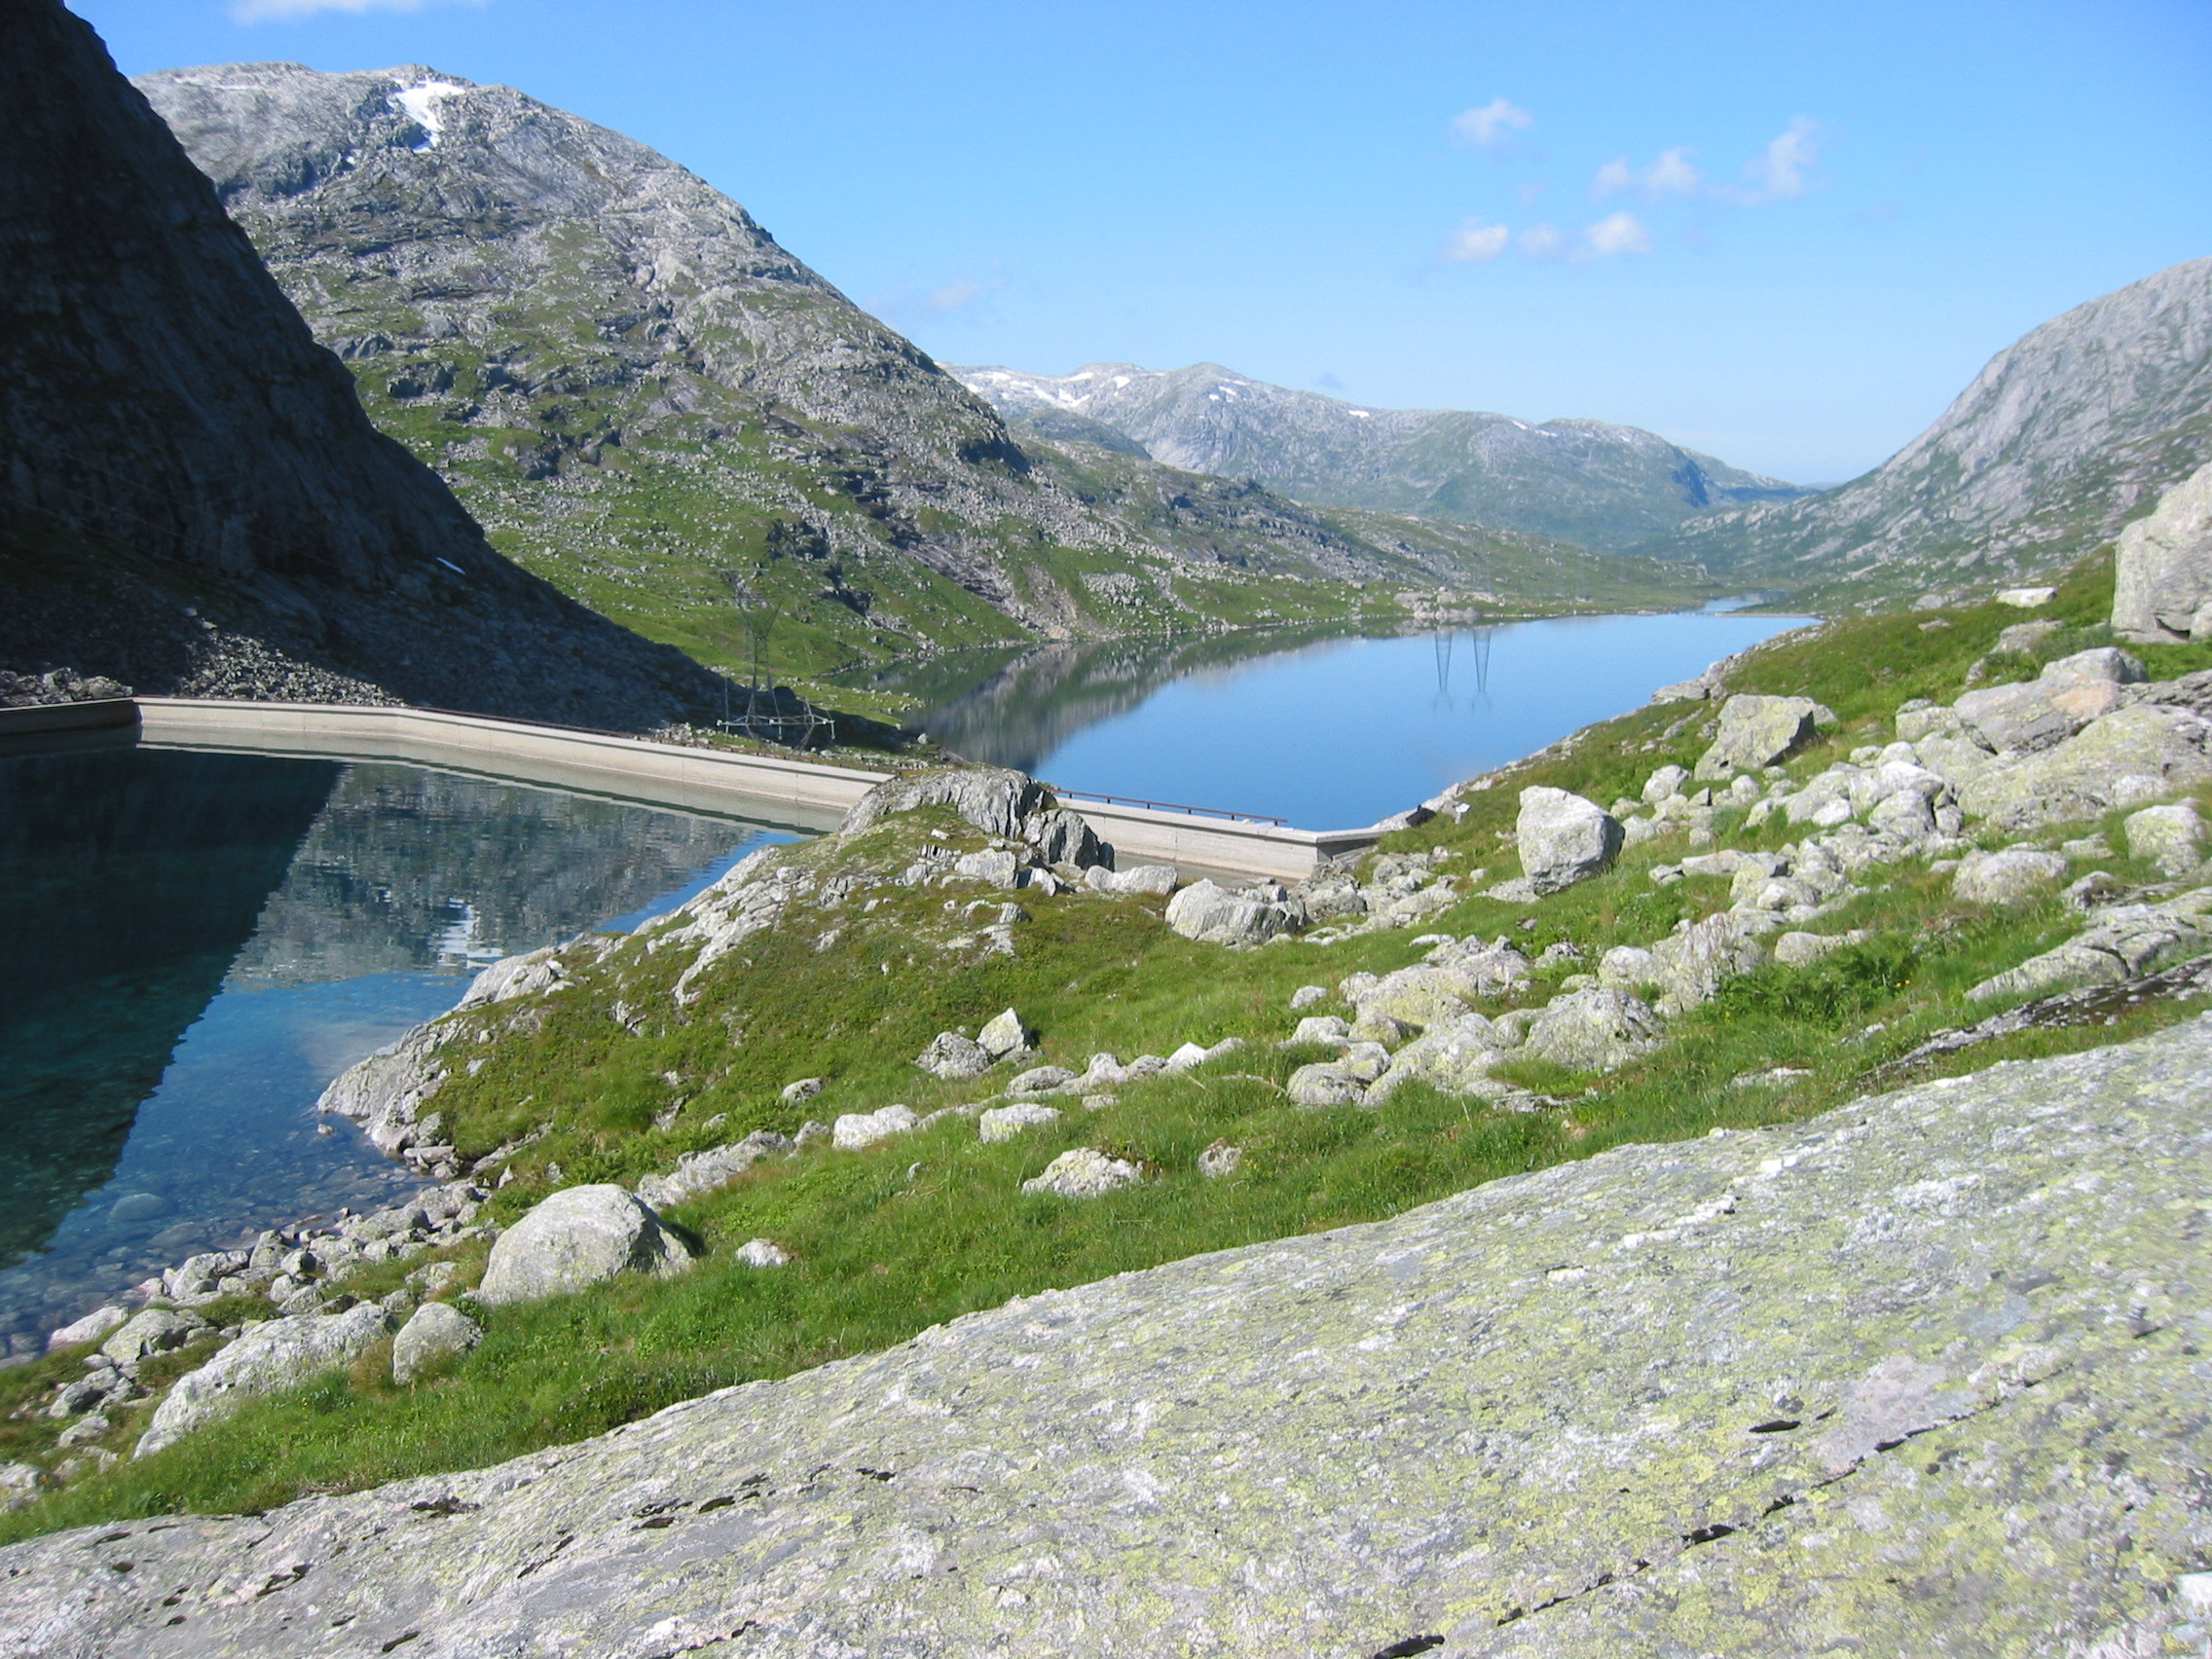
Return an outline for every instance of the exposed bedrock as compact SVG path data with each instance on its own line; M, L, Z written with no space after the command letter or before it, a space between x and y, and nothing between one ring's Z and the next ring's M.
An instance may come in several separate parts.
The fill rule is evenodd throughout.
M2203 1388L2212 1025L2201 1020L2139 1042L1860 1101L1799 1126L1624 1150L1475 1190L1385 1222L1219 1253L976 1313L892 1349L694 1400L600 1439L486 1469L299 1502L261 1516L92 1528L0 1550L0 1651L47 1656L416 1654L777 1655L1004 1652L1534 1655L1776 1654L1825 1650L1840 1632L1862 1653L2157 1653L2194 1637L2195 1572L2212 1563L2212 1444Z

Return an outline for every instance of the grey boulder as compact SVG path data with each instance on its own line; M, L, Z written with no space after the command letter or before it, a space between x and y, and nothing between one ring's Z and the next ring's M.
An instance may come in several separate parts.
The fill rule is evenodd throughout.
M2178 877L2202 863L2207 827L2193 803L2183 802L2143 809L2124 819L2123 826L2130 857L2152 861L2168 877Z
M1020 1184L1023 1192L1078 1199L1098 1197L1122 1187L1134 1184L1142 1179L1142 1170L1136 1163L1113 1157L1092 1147L1073 1149L1056 1157L1040 1175Z
M1309 1108L1362 1104L1366 1096L1368 1081L1358 1077L1341 1061L1311 1063L1296 1069L1285 1086L1285 1092L1293 1104Z
M388 1331L391 1317L381 1308L364 1302L336 1314L310 1314L274 1318L252 1326L202 1367L180 1378L155 1412L133 1454L143 1457L166 1448L196 1429L232 1414L247 1399L294 1388L321 1372L344 1367Z
M2115 807L2139 806L2212 780L2212 723L2189 709L2140 702L2095 719L2075 736L2040 754L1985 767L1961 785L1958 800L1969 816L2004 830L2033 829L2044 824L2094 818Z
M983 767L927 769L899 776L876 786L849 810L838 830L846 837L864 832L894 814L933 805L948 807L972 826L993 835L1018 839L1025 818L1047 804L1048 796L1042 786L1016 770Z
M996 1056L977 1042L952 1032L945 1032L933 1039L913 1063L919 1068L943 1081L965 1081L980 1076L989 1069Z
M1195 941L1235 946L1257 944L1283 934L1299 931L1305 924L1304 904L1295 900L1275 900L1227 890L1208 878L1176 892L1166 906L1165 919L1172 931Z
M1725 778L1735 771L1754 771L1783 760L1816 739L1822 717L1828 714L1821 705L1806 697L1740 694L1729 697L1722 706L1714 741L1696 764L1694 778L1710 781Z
M985 1023L978 1033L975 1043L994 1061L1030 1046L1034 1033L1024 1023L1015 1010L1010 1007Z
M2124 527L2118 541L2112 626L2120 638L2143 643L2212 639L2212 463L2207 463L2168 491L2151 514Z
M1970 853L1963 859L1953 878L1953 894L1964 902L1982 904L2015 904L2039 897L2054 888L2068 874L2068 860L2056 854L2035 849L2015 849L1990 853Z
M1959 698L1953 708L1997 750L2031 754L2069 738L2095 719L2124 706L2123 687L2142 682L2148 676L2140 661L2119 648L2105 645L2046 664L2037 680L1971 691Z
M577 1291L628 1272L665 1276L684 1271L693 1264L689 1249L662 1227L656 1213L636 1196L612 1185L585 1185L555 1191L501 1235L493 1246L477 1299L488 1306L499 1306Z
M134 1314L101 1342L98 1351L118 1365L130 1365L151 1354L167 1351L184 1345L196 1333L209 1328L207 1320L188 1311L149 1307Z
M1548 1005L1531 1023L1523 1045L1530 1053L1578 1071L1610 1071L1653 1048L1664 1032L1657 1014L1638 998L1611 987L1598 986L1561 996Z
M431 1301L416 1309L394 1339L392 1353L392 1375L394 1382L403 1385L411 1382L432 1362L447 1355L471 1350L482 1341L483 1327L447 1303Z
M1622 847L1623 831L1619 822L1593 801L1563 790L1537 786L1522 790L1515 835L1525 880L1537 896L1553 893L1602 872L1611 865Z

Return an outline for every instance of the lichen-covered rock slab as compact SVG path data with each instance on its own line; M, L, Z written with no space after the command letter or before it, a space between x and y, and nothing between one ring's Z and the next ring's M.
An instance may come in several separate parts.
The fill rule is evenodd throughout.
M2203 1402L2212 1181L2212 1027L2196 1022L2141 1042L1860 1101L1802 1125L1615 1152L1478 1189L1388 1221L1230 1250L971 1314L890 1350L705 1396L596 1440L498 1465L237 1516L91 1527L0 1550L0 1624L11 1655L255 1656L744 1653L754 1659L846 1653L1202 1653L1356 1659L1428 1643L1451 1659L1821 1653L1998 1655L2179 1652L2199 1610L2180 1585L2212 1552L2212 1442Z

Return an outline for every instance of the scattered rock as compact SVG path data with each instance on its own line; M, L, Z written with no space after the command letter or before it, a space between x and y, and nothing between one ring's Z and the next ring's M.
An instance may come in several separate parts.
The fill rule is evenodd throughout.
M2212 945L2212 928L2204 919L2212 909L2212 887L2183 894L2161 904L2114 904L2092 912L2090 928L2073 940L1972 987L1967 995L1975 1000L2123 982Z
M1623 832L1619 822L1593 801L1565 791L1538 786L1523 790L1515 832L1524 877L1537 896L1553 893L1602 872L1610 866L1622 847Z
M1153 864L1136 866L1126 870L1111 871L1095 865L1086 872L1086 884L1096 890L1115 893L1164 896L1174 892L1178 881L1177 871L1172 866Z
M967 1081L980 1076L990 1068L996 1057L977 1043L953 1032L938 1034L913 1062L919 1068L943 1081Z
M1072 1199L1092 1198L1137 1182L1143 1177L1138 1164L1112 1157L1096 1149L1087 1147L1069 1150L1056 1157L1040 1175L1020 1184L1025 1193L1050 1194Z
M1294 1071L1284 1089L1293 1104L1308 1107L1321 1107L1362 1104L1366 1096L1366 1081L1353 1075L1341 1061L1332 1061L1304 1065Z
M2207 828L2193 803L2183 802L2143 809L2125 818L2123 826L2130 857L2152 861L2167 877L2178 877L2196 867L2202 861Z
M500 1306L572 1292L627 1272L666 1276L686 1270L693 1262L687 1247L661 1227L658 1215L637 1197L613 1185L584 1185L554 1192L500 1235L493 1246L477 1299L488 1306Z
M1617 989L1601 986L1558 997L1539 1014L1529 1029L1524 1045L1529 1052L1577 1071L1610 1071L1648 1051L1662 1036L1662 1025L1654 1012L1640 1000Z
M1049 1065L1030 1069L1019 1074L1007 1084L1006 1092L1011 1095L1034 1094L1058 1090L1077 1081L1079 1075L1069 1068Z
M1301 1010L1327 999L1329 993L1324 987L1317 985L1306 985L1298 988L1289 999L1289 1008L1294 1012Z
M98 1351L120 1366L132 1366L146 1356L180 1347L197 1333L210 1328L206 1320L190 1311L148 1307L129 1318L102 1342Z
M983 881L1004 889L1013 889L1018 884L1022 869L1021 860L1014 853L1004 849L986 849L959 856L954 862L953 868L955 875Z
M42 1476L38 1467L24 1462L14 1461L0 1464L0 1514L27 1508L39 1498Z
M1489 1068L1505 1057L1505 1051L1515 1046L1493 1022L1481 1014L1471 1013L1433 1027L1399 1051L1366 1094L1369 1101L1381 1102L1405 1084L1419 1082L1449 1095L1498 1097L1510 1090L1488 1077Z
M2068 862L2058 854L2033 849L2014 849L1993 853L1973 852L1964 857L1953 878L1953 894L1963 902L1984 904L2014 904L2039 897L2068 875Z
M792 1150L793 1139L775 1131L762 1130L752 1133L737 1143L682 1156L675 1170L663 1175L648 1175L637 1183L638 1198L657 1211L686 1201L726 1185L768 1155Z
M1200 1153L1197 1161L1198 1172L1207 1179L1219 1179L1232 1173L1240 1165L1243 1154L1241 1149L1224 1140L1217 1140Z
M894 1104L872 1113L840 1115L836 1120L832 1132L833 1143L838 1149L852 1151L862 1150L897 1135L910 1132L916 1125L916 1115L904 1104Z
M1826 936L1800 931L1783 933L1775 941L1772 954L1777 962L1788 967L1803 967L1819 960L1848 942L1841 936Z
M1016 770L985 767L930 768L903 774L875 787L849 810L837 832L846 837L860 834L892 815L930 805L947 806L971 825L990 835L1019 839L1025 818L1044 807L1050 798L1042 786Z
M345 1366L389 1330L389 1315L373 1304L360 1304L337 1314L277 1317L252 1326L206 1364L179 1379L155 1412L132 1455L146 1457L200 1427L230 1415L247 1398L291 1389L321 1372Z
M1641 797L1646 804L1656 805L1672 796L1682 793L1692 778L1690 771L1678 765L1670 764L1659 768L1647 779L1642 789Z
M777 1269L789 1265L792 1259L788 1251L778 1243L765 1238L756 1237L747 1241L735 1253L735 1259L739 1264L753 1269L767 1270Z
M797 1080L785 1086L780 1092L780 1097L786 1104L798 1104L813 1098L820 1093L825 1086L825 1080L819 1076Z
M1834 717L1810 698L1741 694L1729 697L1722 706L1715 740L1697 763L1693 775L1698 780L1720 780L1737 771L1755 771L1780 762L1816 739L1820 723L1833 723Z
M1986 767L1962 784L1958 799L1969 815L2001 830L2021 830L2053 822L2091 819L2112 808L2139 806L2212 780L2212 724L2192 711L2154 703L2138 703L2095 719L2071 738L2030 757Z
M2046 664L2037 680L1970 691L1958 699L1954 709L2000 752L2035 753L2067 739L2097 719L2124 705L2123 686L2142 682L2147 677L2143 664L2126 652L2107 645Z
M2056 597L2056 587L2046 585L2011 588L2001 590L1994 596L1996 603L2018 608L2034 608L2049 603Z
M414 1309L394 1340L392 1354L392 1379L400 1386L412 1382L430 1363L446 1355L471 1350L482 1341L483 1327L449 1304L432 1300Z
M49 1337L46 1345L49 1351L98 1342L125 1324L129 1316L127 1309L119 1306L106 1305L75 1321L55 1329Z
M1032 1102L1018 1102L983 1111L977 1119L979 1138L985 1142L1001 1142L1014 1139L1026 1129L1057 1122L1062 1115L1057 1108Z
M1295 900L1270 900L1232 892L1206 878L1181 890L1170 899L1164 916L1169 927L1179 935L1197 941L1235 946L1257 944L1283 934L1299 931L1305 924L1304 903Z
M2123 527L2118 538L2112 626L2120 638L2146 643L2212 639L2212 463L2207 463L2165 492L2154 512Z
M1301 1019L1283 1047L1293 1047L1308 1044L1325 1044L1340 1045L1350 1041L1350 1027L1342 1017L1331 1015L1309 1016Z
M984 1024L975 1042L994 1061L1032 1045L1036 1035L1022 1020L1014 1009L1010 1007Z
M2000 653L2031 654L2045 640L2063 631L2064 625L2055 619L2044 619L2008 626L2000 631L1994 649Z
M1384 1017L1405 1025L1422 1028L1449 1021L1468 1012L1468 978L1433 962L1416 965L1388 974L1357 997L1356 1007L1362 1021Z

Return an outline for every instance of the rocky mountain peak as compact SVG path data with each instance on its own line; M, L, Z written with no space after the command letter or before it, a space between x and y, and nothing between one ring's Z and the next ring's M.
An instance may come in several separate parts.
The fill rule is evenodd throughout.
M1998 352L1937 421L1875 471L1816 497L1727 511L1685 524L1645 550L1872 602L1917 593L1934 601L2062 569L2156 503L2158 493L2212 458L2212 258L2186 262L2070 310Z
M1085 424L1121 435L1162 462L1198 471L1248 477L1305 501L1418 515L1559 536L1602 549L1623 549L1720 503L1791 497L1803 493L1784 481L1743 471L1638 428L1582 418L1534 423L1488 412L1385 408L1265 383L1211 361L1164 372L1122 362L1099 362L1054 378L1000 367L952 367L953 372L1024 433L1086 438Z

